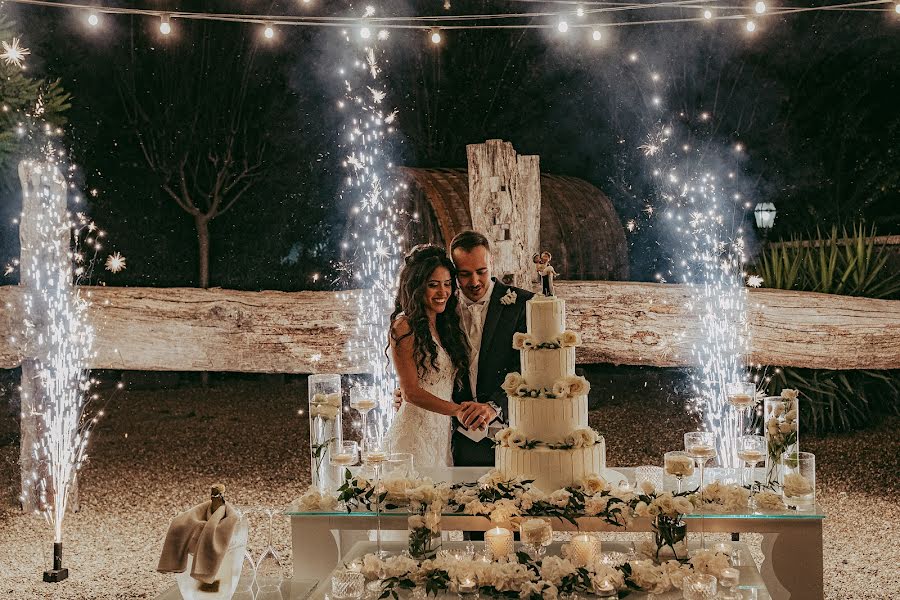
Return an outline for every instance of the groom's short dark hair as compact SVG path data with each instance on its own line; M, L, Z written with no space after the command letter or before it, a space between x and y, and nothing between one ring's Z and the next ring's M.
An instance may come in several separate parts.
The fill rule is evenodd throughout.
M452 256L453 250L460 249L467 253L472 251L475 247L484 246L490 253L491 247L488 238L479 232L472 230L464 230L456 235L452 240L450 246L450 252Z

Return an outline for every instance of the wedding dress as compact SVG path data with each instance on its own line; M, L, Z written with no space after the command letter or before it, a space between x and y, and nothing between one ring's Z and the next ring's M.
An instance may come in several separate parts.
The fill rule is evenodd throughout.
M403 402L392 423L385 440L391 452L413 453L415 467L435 467L452 466L451 439L452 417L432 412L408 402ZM434 340L437 345L436 369L431 367L430 361L426 361L426 370L423 377L419 378L419 387L444 400L451 401L455 377L455 369L449 355L440 344L438 340Z

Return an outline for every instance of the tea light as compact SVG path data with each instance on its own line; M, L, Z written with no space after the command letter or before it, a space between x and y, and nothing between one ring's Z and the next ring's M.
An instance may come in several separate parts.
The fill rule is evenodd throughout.
M477 582L473 578L469 577L465 577L458 582L458 592L461 594L471 594L477 592Z
M618 597L617 590L611 581L607 579L603 579L602 581L594 584L593 589L595 596L603 598L613 598Z
M373 409L377 407L377 401L370 399L361 399L355 402L354 407L359 411L368 411Z
M601 551L601 543L598 537L590 534L579 534L573 537L570 546L572 560L579 566L585 566L593 562L595 558Z
M718 582L723 588L730 589L736 587L739 583L740 577L740 573L738 569L731 567L729 567L724 569L719 573Z
M713 547L713 552L720 553L728 555L730 557L735 549L732 544L728 542L718 542Z
M513 553L514 548L513 541L513 533L508 529L499 527L495 527L485 533L485 547L489 550L494 559L507 556Z
M365 452L363 457L365 462L370 463L376 463L383 462L386 458L386 452L378 450L373 450Z

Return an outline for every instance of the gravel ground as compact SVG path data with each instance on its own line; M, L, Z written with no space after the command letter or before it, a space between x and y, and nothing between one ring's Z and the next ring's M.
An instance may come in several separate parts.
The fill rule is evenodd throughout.
M17 422L9 413L0 418L0 597L16 599L154 598L173 583L172 577L154 571L169 518L204 498L212 482L225 482L229 500L243 506L282 507L297 496L308 482L308 425L295 411L305 404L305 383L298 379L283 385L270 381L234 380L207 388L181 387L163 391L130 389L112 400L93 440L90 461L82 471L79 512L66 517L64 531L65 562L71 577L61 584L42 584L41 573L50 563L51 538L44 520L18 511ZM825 523L825 583L828 598L892 598L900 593L900 543L897 434L900 419L890 417L871 430L825 438L803 437L803 447L817 454L819 498L829 516ZM659 464L664 450L680 447L682 432L693 427L695 421L665 392L650 393L644 387L623 397L608 392L622 383L607 373L589 373L597 397L591 423L606 434L609 465ZM290 561L288 520L276 517L273 538L286 566ZM250 545L257 551L265 542L264 515L257 512ZM650 390L677 390L677 385L653 381Z

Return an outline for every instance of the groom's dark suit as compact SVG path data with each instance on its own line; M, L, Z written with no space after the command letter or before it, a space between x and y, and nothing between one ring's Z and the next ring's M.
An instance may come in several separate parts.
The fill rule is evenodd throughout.
M501 387L507 373L520 371L520 352L512 348L512 340L515 332L526 332L526 301L535 294L526 290L505 285L494 278L494 287L487 306L479 354L476 388L477 396L474 400L480 402L492 402L501 408L503 421L508 419L508 399ZM458 422L454 421L452 444L454 466L494 466L494 448L491 440L486 438L476 443L457 431ZM473 400L473 392L467 383L462 389L454 391L453 400L458 403ZM500 302L510 289L516 293L516 301L508 305Z

